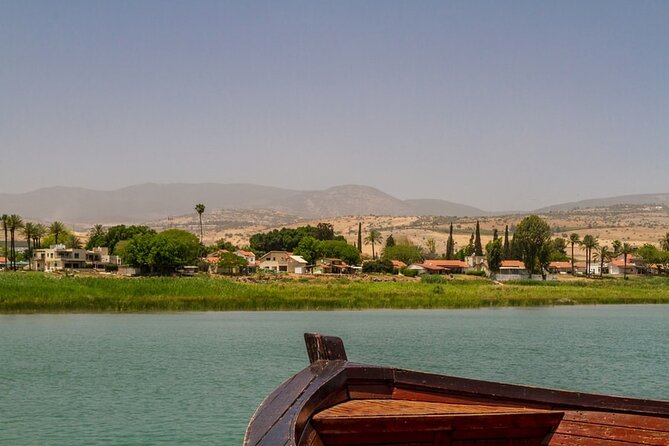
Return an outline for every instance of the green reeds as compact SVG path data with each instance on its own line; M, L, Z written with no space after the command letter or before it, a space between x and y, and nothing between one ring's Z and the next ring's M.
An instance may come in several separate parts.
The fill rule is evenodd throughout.
M485 280L458 279L435 282L429 281L387 281L381 282L350 280L281 280L253 283L244 283L218 277L156 277L134 278L96 277L68 277L26 272L0 274L0 313L107 312L214 311L263 310L295 310L459 308L580 304L669 303L669 279L656 277L625 281L619 280L593 280L554 282L527 281L497 285Z

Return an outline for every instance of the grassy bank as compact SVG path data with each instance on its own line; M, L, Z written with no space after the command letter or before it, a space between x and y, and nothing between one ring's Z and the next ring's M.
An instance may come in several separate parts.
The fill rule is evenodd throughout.
M445 283L352 281L347 279L325 281L319 280L275 280L257 283L245 283L217 277L174 278L170 277L135 278L93 277L68 277L34 273L2 273L0 277L0 313L105 312L198 311L267 310L314 310L391 308L402 309L425 308L462 308L580 304L656 303L669 303L669 278L638 278L634 280L603 280L556 282L539 282L497 285L485 280L452 280Z

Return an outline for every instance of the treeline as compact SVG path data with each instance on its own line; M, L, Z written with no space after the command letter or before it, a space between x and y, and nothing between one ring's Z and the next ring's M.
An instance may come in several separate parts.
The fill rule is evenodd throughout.
M316 227L308 225L296 228L287 228L277 229L264 233L258 233L251 236L250 241L250 248L258 255L262 255L267 252L272 251L292 251L296 249L303 238L310 237L317 240L322 241L334 240L345 241L344 236L336 236L332 225L327 223L319 223Z

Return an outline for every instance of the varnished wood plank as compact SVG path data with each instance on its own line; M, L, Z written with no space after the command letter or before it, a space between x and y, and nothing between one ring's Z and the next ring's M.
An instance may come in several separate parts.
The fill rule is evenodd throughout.
M669 401L659 401L582 393L484 381L455 377L437 375L397 369L395 373L395 385L402 388L422 390L431 389L435 392L444 391L452 394L457 392L472 395L483 395L487 397L520 401L530 403L551 404L554 408L575 409L601 409L613 411L623 411L631 413L669 416Z
M664 432L644 429L598 424L568 421L563 421L558 428L556 433L598 439L606 439L632 443L663 446L669 445L669 432Z
M370 417L424 416L468 414L491 414L544 413L551 413L553 412L528 408L494 405L428 402L407 400L387 399L362 399L347 401L322 411L314 416L314 420L321 420L332 418Z
M549 446L632 446L636 443L624 442L607 439L600 439L568 435L557 433L555 433L549 442Z
M654 430L665 432L669 432L669 418L613 413L590 411L566 411L564 421L569 421L598 424L623 427Z

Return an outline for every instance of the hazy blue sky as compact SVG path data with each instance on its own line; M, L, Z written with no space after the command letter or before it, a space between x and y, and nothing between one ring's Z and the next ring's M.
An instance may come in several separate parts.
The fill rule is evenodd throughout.
M669 192L669 1L302 1L52 1L0 0L0 192L23 192L56 184L107 190L144 182L245 182L301 189L319 189L350 183L374 186L400 198L441 198L491 210L528 209L564 201L632 193Z

